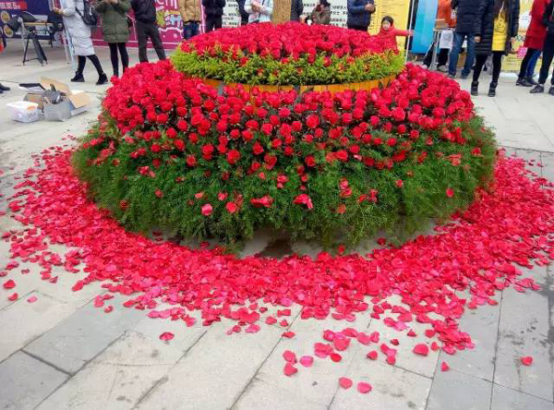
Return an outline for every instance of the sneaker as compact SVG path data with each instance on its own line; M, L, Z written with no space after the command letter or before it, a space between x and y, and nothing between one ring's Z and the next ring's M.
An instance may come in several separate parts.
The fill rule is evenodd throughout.
M460 79L465 80L469 77L469 74L463 74L462 72L461 77L462 78Z
M442 65L442 66L437 67L437 71L442 73L446 73L448 70L446 66Z
M451 79L455 79L456 77L456 75L454 74L450 74L450 73L446 76Z
M516 86L528 87L532 87L533 85L526 79L522 78L518 78L517 83L516 81Z
M539 84L540 85L535 86L534 88L530 90L530 93L533 94L544 93L544 86Z
M101 73L103 74L100 74L98 81L97 80L96 85L101 85L105 84L109 82L107 75L105 73Z
M1 83L0 85L0 91L10 91L10 88L2 85Z
M554 86L551 86L549 92L550 95L554 96Z
M527 76L526 81L533 86L539 85L540 84L536 81L535 81L533 77L528 77Z
M80 74L76 73L74 77L69 81L74 82L85 82L85 81L84 77L82 73Z

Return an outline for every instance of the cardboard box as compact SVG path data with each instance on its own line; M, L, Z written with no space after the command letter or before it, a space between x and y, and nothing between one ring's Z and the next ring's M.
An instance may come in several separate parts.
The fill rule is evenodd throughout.
M77 90L71 90L68 85L49 78L42 78L40 84L46 90L54 89L62 93L62 99L60 103L56 104L52 104L45 100L43 95L40 97L42 101L42 107L46 121L65 121L76 115L80 114L90 109L92 102L91 98L86 92ZM33 101L39 98L37 93L28 93L25 97L31 99L28 101Z

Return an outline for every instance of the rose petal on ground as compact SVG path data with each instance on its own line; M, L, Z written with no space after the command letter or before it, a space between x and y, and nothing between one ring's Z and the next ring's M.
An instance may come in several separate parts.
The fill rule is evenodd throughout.
M170 332L164 332L159 336L160 340L165 341L169 341L173 339L174 338L174 334Z
M345 389L349 389L352 387L353 383L351 379L346 377L343 377L339 378L339 384L341 388Z
M529 356L525 356L520 358L521 363L526 366L530 366L533 362L533 357Z
M358 393L359 392L363 394L366 394L372 391L372 387L369 383L363 382L359 382L357 386Z

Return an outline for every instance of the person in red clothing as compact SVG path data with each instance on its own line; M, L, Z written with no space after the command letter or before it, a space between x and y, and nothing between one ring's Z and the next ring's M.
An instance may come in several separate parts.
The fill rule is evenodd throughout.
M543 15L547 6L551 2L548 0L534 0L531 11L531 22L527 30L524 45L527 49L525 57L522 61L520 71L516 85L526 87L530 87L537 84L529 73L528 67L533 59L538 57L543 49L543 47L547 32L547 28L544 24L543 19Z
M394 27L394 19L389 16L384 16L381 22L381 28L377 36L379 38L383 40L386 47L396 52L398 52L396 37L401 36L408 37L413 35L412 31L399 30Z

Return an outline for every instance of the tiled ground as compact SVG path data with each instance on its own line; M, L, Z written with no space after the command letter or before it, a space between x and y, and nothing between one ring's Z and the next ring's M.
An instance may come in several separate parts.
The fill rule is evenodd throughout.
M519 410L553 410L554 288L551 270L537 267L532 274L543 287L543 291L523 294L508 288L498 299L500 304L470 311L462 318L461 327L472 335L477 348L450 356L441 353L422 358L413 355L407 347L410 341L402 338L397 367L367 361L362 351L351 347L340 364L318 362L309 370L288 379L282 375L282 352L287 349L307 354L324 329L343 328L345 324L331 320L320 322L299 320L299 308L294 308L290 326L300 337L283 340L280 328L265 326L258 334L226 336L227 323L205 328L198 325L188 329L175 322L148 319L142 312L118 308L108 315L93 307L91 299L103 290L94 285L76 294L69 289L79 276L61 272L57 285L41 281L35 266L30 273L17 278L20 300L14 303L7 301L7 292L0 289L0 409L227 409L395 409L466 410L470 409ZM509 153L542 163L544 167L534 166L535 172L554 181L554 97L530 95L513 85L513 78L503 78L496 98L478 97L475 101L490 124L497 129L499 143L508 148ZM64 123L15 124L8 119L4 104L22 98L23 92L16 90L0 97L0 167L6 174L0 181L0 210L4 205L16 179L32 162L31 155L60 142L64 133L81 134L98 113L97 109ZM61 59L61 53L48 51L51 63L43 68L32 62L24 68L20 64L19 51L12 47L0 56L0 81L15 88L15 82L33 82L44 76L67 81L71 70ZM337 379L343 375L371 382L375 390L368 396L337 389ZM353 327L388 332L381 322L360 315ZM528 354L534 357L533 367L518 366L518 358ZM248 245L252 251L265 248L267 240L262 237ZM99 97L106 87L97 87L89 82L83 88ZM8 260L8 250L6 244L0 241L0 266ZM176 337L169 343L159 341L159 334L170 330ZM0 233L15 224L11 219L0 218ZM451 368L449 372L436 371L442 361L447 361ZM32 294L39 300L32 305L25 301ZM101 49L100 55L108 66L107 52ZM92 71L86 74L92 80Z

